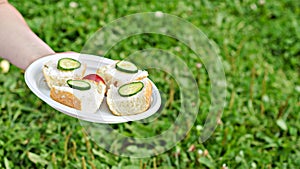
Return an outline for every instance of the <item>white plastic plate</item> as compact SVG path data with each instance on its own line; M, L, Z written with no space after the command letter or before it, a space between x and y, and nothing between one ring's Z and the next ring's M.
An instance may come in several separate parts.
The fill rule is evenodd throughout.
M67 115L77 118L81 120L99 123L113 124L114 123L122 123L130 121L134 121L144 119L154 114L159 110L161 103L161 99L160 94L155 84L151 81L153 86L152 91L151 105L148 110L140 114L127 116L116 116L111 113L106 103L106 98L104 98L99 110L95 113L84 113L55 101L50 98L50 90L46 83L42 72L42 68L45 63L50 60L54 60L59 59L65 57L74 58L87 65L86 75L92 73L96 73L96 71L99 67L104 65L113 63L113 60L108 59L103 57L85 54L73 53L63 53L44 57L39 59L34 62L26 69L25 74L25 81L28 86L33 93L49 105L55 109Z

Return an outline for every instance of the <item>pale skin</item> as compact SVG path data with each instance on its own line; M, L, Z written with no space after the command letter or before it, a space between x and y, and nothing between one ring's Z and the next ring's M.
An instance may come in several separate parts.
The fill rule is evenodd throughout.
M20 13L10 4L9 4L7 0L0 0L0 24L1 22L0 31L0 57L6 59L18 67L25 70L32 62L41 57L56 53L44 42L34 33L32 31L29 27Z

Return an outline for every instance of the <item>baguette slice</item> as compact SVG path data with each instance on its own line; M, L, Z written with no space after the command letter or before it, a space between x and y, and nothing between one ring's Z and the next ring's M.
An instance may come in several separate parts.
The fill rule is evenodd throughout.
M152 85L149 79L145 78L142 80L140 80L144 85L143 89L135 95L127 97L122 97L118 92L118 88L113 85L110 86L110 88L107 93L107 103L109 108L113 114L118 116L131 115L137 114L141 113L145 111L149 108L151 101L152 89Z
M93 81L88 80L84 80L90 83L91 87L89 90L78 90L71 88L68 86L52 86L51 90L50 91L50 97L54 100L69 107L74 108L81 111L81 112L88 113L94 113L99 109L104 97L106 86L101 82L97 83Z
M83 77L86 70L86 64L81 64L80 68L74 70L68 71L64 71L57 69L57 64L58 60L52 60L45 63L42 70L48 86L50 89L54 86L62 86L66 85L66 81L70 79L80 79Z
M115 85L113 86L118 87L129 82L141 80L147 77L148 76L148 72L143 70L138 70L138 72L136 73L127 73L120 71L115 68L117 62L115 63L110 65L106 65L99 68L96 73L100 76L103 77L107 86L107 88L110 88L111 85Z

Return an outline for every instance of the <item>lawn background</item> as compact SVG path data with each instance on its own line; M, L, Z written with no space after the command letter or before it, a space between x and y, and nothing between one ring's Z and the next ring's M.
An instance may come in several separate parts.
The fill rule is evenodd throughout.
M217 48L225 70L227 82L227 103L221 120L212 137L203 144L199 143L198 137L202 130L204 118L209 106L209 94L210 84L204 67L200 68L195 67L201 62L188 48L172 39L155 35L143 35L131 38L119 44L107 57L114 58L122 58L134 50L153 47L168 50L185 59L191 67L200 89L201 105L199 109L200 114L194 126L185 138L172 149L158 156L142 159L122 158L111 154L102 149L89 139L85 134L77 119L69 117L52 109L35 96L27 87L24 80L24 72L13 66L7 74L0 73L0 168L135 168L221 168L226 165L230 168L296 168L300 166L300 140L298 136L300 132L300 82L299 78L300 66L300 1L291 0L273 1L263 0L255 1L251 0L239 1L181 1L173 0L164 2L148 0L143 2L137 0L111 1L30 0L26 1L10 0L13 5L21 12L32 30L57 52L73 51L80 52L87 39L97 30L112 21L123 16L140 12L151 12L160 11L178 16L190 22L202 30ZM134 123L113 126L119 130L130 135L139 135L141 131L140 126ZM171 124L173 116L167 116L149 133L154 135ZM167 112L172 113L178 106L178 97L169 102ZM171 77L161 77L161 83L174 84ZM174 88L166 86L164 90L166 94Z

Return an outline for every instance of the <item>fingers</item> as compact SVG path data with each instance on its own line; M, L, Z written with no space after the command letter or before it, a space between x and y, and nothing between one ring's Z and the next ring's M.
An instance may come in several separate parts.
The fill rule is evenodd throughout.
M0 5L5 3L9 3L8 2L7 0L0 0Z

